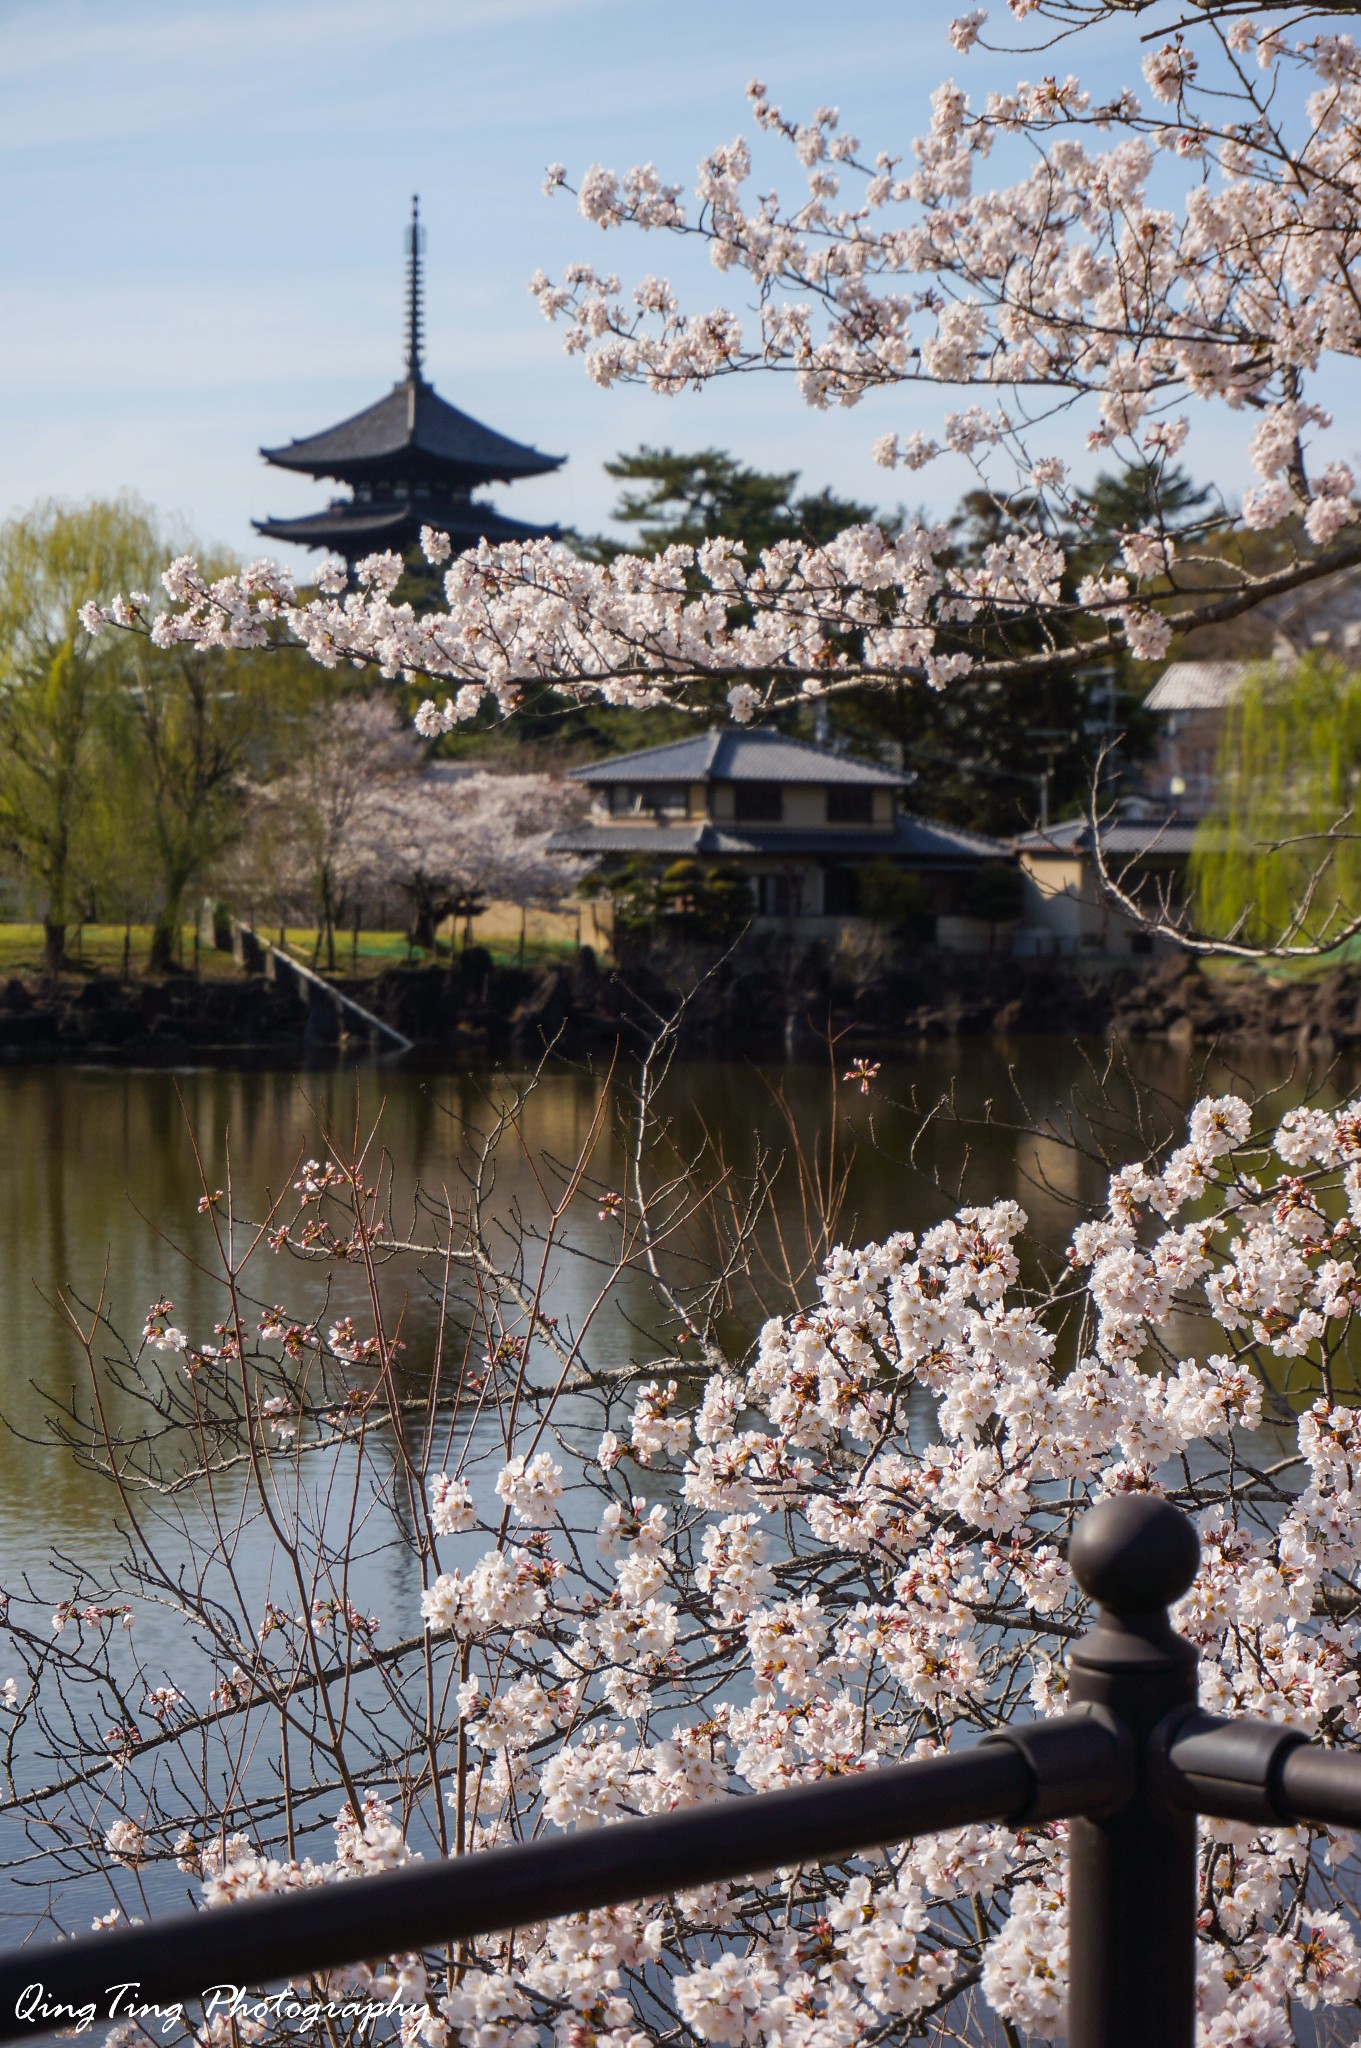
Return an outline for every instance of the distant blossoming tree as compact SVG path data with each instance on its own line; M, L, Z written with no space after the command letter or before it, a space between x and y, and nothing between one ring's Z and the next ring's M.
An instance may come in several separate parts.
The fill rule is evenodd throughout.
M357 883L396 891L411 905L413 942L432 948L437 926L448 917L462 919L466 925L487 902L500 899L519 906L558 904L583 871L583 863L549 850L551 835L574 811L572 793L549 775L474 772L451 779L429 772L389 778L373 787L356 818L350 850L351 871Z
M281 914L316 915L320 939L334 967L334 932L346 911L401 897L408 903L413 942L433 947L436 928L446 917L471 915L481 902L499 897L517 905L558 903L581 873L581 864L548 849L550 836L581 807L572 789L543 774L499 774L428 766L423 743L386 699L350 696L316 710L306 724L288 768L254 790L250 840L223 879L240 900L269 904Z

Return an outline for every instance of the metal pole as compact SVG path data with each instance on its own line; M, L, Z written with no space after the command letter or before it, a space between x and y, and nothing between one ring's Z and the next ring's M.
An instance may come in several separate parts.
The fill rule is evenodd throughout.
M1198 1564L1199 1542L1192 1524L1164 1499L1129 1494L1098 1504L1076 1523L1069 1560L1083 1591L1101 1604L1097 1626L1069 1653L1070 1697L1108 1718L1130 1738L1135 1762L1132 1792L1112 1809L1073 1820L1070 1831L1070 1982L1067 2048L1193 2048L1195 2009L1196 1817L1171 1803L1150 1767L1150 1738L1160 1722L1195 1705L1197 1652L1172 1631L1165 1609L1190 1586Z

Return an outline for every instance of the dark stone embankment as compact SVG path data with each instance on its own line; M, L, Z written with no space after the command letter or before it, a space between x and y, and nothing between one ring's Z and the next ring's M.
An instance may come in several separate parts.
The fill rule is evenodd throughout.
M746 945L715 965L674 955L637 961L618 971L601 965L588 949L567 965L499 966L478 948L456 956L452 965L390 970L371 980L335 983L414 1042L416 1057L436 1063L534 1059L549 1045L572 1057L640 1045L685 997L680 1042L694 1053L811 1051L832 1029L841 1045L885 1050L926 1039L1030 1033L1264 1043L1321 1056L1361 1044L1361 968L1338 968L1304 982L1254 972L1225 976L1176 958L1144 970L1085 973L1060 963L1018 963L999 957L923 956L849 982L831 964ZM132 1064L233 1063L290 1064L312 1057L330 1059L341 1046L345 1019L323 995L306 1002L289 978L181 976L132 982L94 974L52 981L13 978L0 985L0 1060L94 1060ZM363 1032L344 1041L344 1050L364 1050Z

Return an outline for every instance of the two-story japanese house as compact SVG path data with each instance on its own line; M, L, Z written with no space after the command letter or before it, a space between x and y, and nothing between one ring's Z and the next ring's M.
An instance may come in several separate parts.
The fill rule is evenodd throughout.
M602 879L626 863L695 860L738 867L750 877L754 916L815 932L859 914L859 874L870 861L888 860L929 878L931 899L941 917L959 910L967 881L982 864L1008 858L1008 850L994 840L914 816L900 805L910 778L885 765L837 754L765 729L718 728L676 742L589 764L569 772L592 792L593 810L587 821L555 836L554 847L597 861Z

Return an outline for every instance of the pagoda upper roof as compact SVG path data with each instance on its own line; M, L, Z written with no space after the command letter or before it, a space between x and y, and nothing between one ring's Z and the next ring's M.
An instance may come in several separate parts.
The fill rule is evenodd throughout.
M383 400L321 432L260 453L278 467L346 480L388 468L437 470L452 484L466 487L548 473L561 466L565 458L546 454L504 436L448 403L420 376L407 375Z

